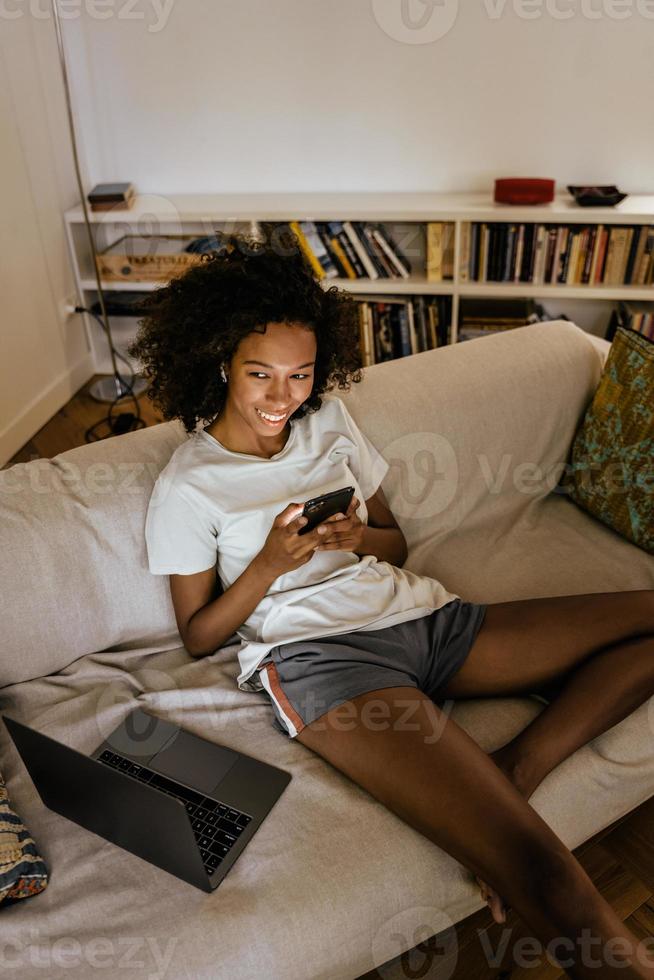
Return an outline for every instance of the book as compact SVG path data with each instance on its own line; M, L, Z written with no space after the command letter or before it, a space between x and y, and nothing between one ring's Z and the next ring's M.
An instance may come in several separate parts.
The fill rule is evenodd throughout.
M132 182L124 182L120 183L104 183L96 184L88 194L87 199L90 203L111 202L118 202L123 201L134 195L135 191Z
M379 278L387 278L391 277L385 264L387 260L385 256L382 257L378 252L378 245L371 236L370 229L366 223L353 221L352 225L362 246L377 272Z
M393 266L398 274L403 278L410 278L410 268L397 253L397 249L391 244L391 240L386 234L381 226L378 224L372 227L371 231L374 238Z
M376 267L371 260L365 247L359 239L354 226L351 221L343 221L343 229L348 238L353 249L361 265L365 271L365 275L372 279L379 279L379 274Z
M443 227L442 244L443 251L442 264L442 275L444 280L449 281L453 280L454 274L454 253L455 231L455 226L454 222L445 222Z
M471 234L471 227L472 223L468 221L463 221L461 227L461 240L460 247L461 249L459 274L461 282L468 282L470 278L469 271Z
M436 282L453 279L454 253L454 222L428 222L426 230L427 274L427 280Z
M443 268L442 264L443 254L443 245L442 241L443 231L443 222L428 222L426 230L427 248L427 256L426 275L427 281L434 282L442 281L443 277Z

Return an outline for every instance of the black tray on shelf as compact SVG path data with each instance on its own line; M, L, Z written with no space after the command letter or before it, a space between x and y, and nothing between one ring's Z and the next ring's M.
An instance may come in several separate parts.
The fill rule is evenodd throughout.
M615 185L586 186L568 185L567 189L571 195L575 198L576 203L582 206L614 206L623 200L629 195L619 191Z

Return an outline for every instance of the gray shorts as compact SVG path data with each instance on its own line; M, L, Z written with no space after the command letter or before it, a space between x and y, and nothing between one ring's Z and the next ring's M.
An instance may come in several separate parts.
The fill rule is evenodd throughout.
M261 681L272 705L274 715L272 723L277 730L293 738L306 726L333 708L360 694L389 687L414 686L438 703L441 690L462 665L471 649L484 618L487 605L470 602L458 598L423 617L376 630L360 630L301 641L280 644L272 648L259 667Z

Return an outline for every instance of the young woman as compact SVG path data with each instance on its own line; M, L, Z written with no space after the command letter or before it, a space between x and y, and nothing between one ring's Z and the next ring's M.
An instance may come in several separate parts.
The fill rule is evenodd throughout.
M644 590L548 597L491 604L467 602L434 579L403 569L407 544L380 486L389 467L332 390L360 382L357 303L334 286L324 291L296 246L260 244L231 235L223 248L145 300L139 333L130 350L151 382L149 397L167 419L180 419L188 435L159 476L149 506L145 529L150 571L168 576L180 637L191 656L209 655L236 633L241 639L239 689L261 691L270 699L273 727L318 753L474 872L496 920L504 921L503 895L543 943L564 942L559 953L572 976L614 976L609 967L588 966L575 944L584 927L605 942L620 937L623 960L620 977L654 977L654 961L595 888L573 855L527 802L542 779L575 750L620 721L654 693L654 591ZM517 737L489 756L441 709L444 699L500 696L535 692L553 699ZM301 535L303 501L349 484L356 488L349 509Z

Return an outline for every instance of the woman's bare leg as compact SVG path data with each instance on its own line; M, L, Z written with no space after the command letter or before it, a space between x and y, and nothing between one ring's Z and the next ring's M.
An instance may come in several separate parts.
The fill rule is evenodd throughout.
M573 978L654 978L654 962L647 959L647 952L601 896L577 860L478 744L423 693L412 687L396 687L367 692L333 709L302 729L296 738L370 793L383 804L502 893L545 945L558 942L550 954ZM587 961L582 930L593 939L594 964ZM607 962L605 944L614 939ZM610 955L621 966L610 966Z
M483 697L541 691L554 700L530 724L491 757L527 800L547 774L580 747L615 725L654 694L654 592L650 590L540 598L490 605L467 661L438 695L442 697ZM482 896L486 899L497 922L505 919L502 898L480 878Z

